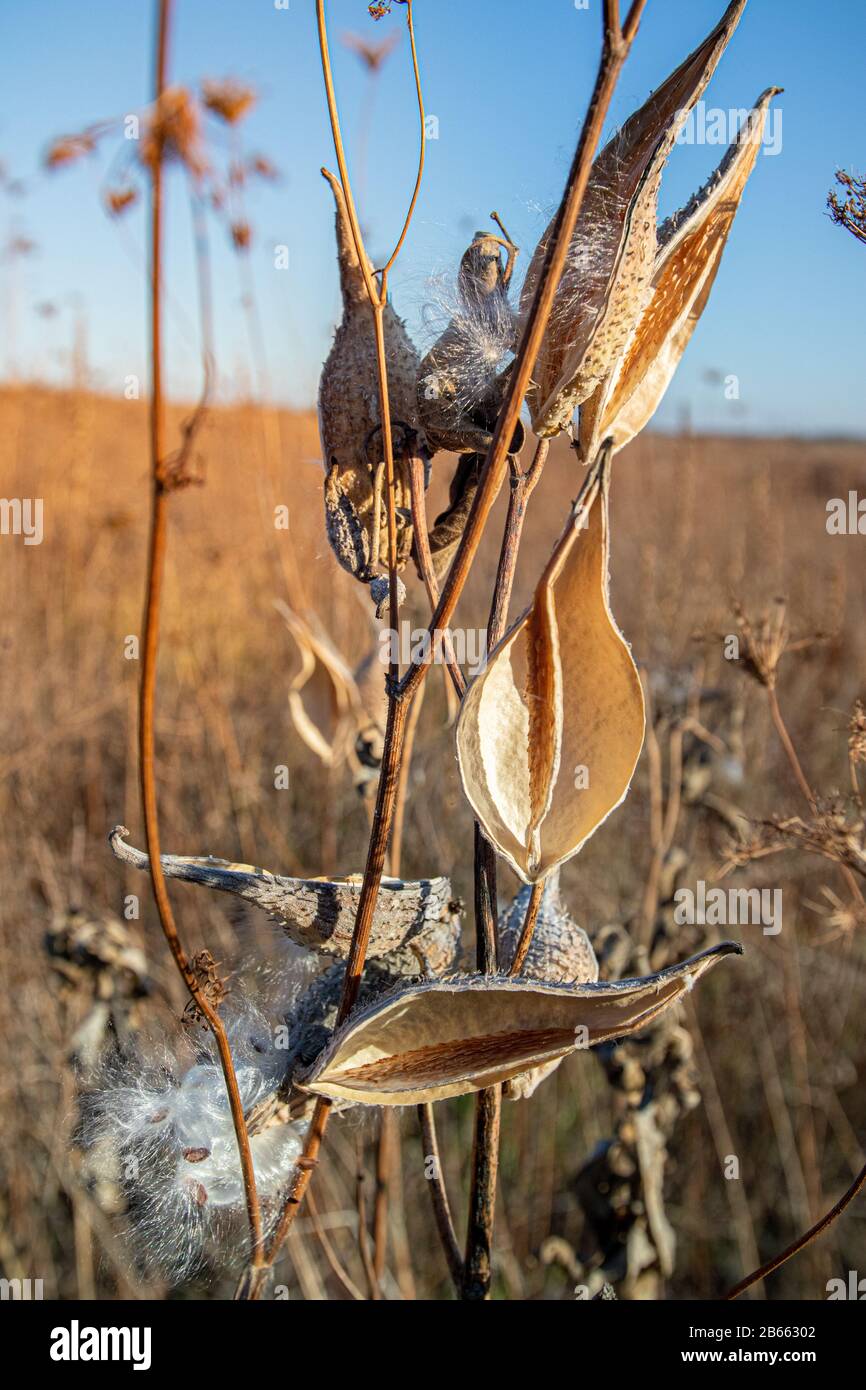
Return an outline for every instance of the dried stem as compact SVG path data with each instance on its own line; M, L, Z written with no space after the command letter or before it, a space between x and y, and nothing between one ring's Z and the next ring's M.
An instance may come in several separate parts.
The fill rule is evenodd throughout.
M443 1174L433 1107L430 1102L417 1105L422 1141L425 1179L429 1182L437 1229L455 1287L460 1293L463 1277L463 1258L457 1241Z
M139 726L140 784L151 880L161 926L178 969L191 996L214 1036L225 1081L238 1146L251 1240L251 1265L258 1268L263 1258L262 1223L248 1134L227 1035L221 1020L206 998L179 937L167 891L161 861L154 759L154 719L160 612L167 542L167 507L173 479L165 455L165 414L162 387L162 260L163 198L162 159L157 156L152 165L151 248L151 348L150 451L152 495L140 693ZM160 0L155 75L155 101L159 101L165 87L171 0Z
M544 880L532 886L523 925L509 970L509 975L515 977L519 975L523 967L530 948L544 891Z
M755 1271L731 1289L725 1297L729 1301L738 1298L741 1294L776 1270L807 1246L827 1229L844 1211L866 1186L866 1166L860 1172L852 1185L840 1200L809 1230L790 1245L779 1255Z

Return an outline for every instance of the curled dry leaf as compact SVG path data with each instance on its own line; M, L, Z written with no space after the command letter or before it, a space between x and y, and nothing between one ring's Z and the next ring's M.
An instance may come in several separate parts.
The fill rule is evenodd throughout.
M388 553L387 507L384 496L384 463L373 314L349 221L343 189L332 173L322 170L334 193L343 316L321 376L319 388L319 421L325 472L324 498L328 539L341 566L361 581L368 582ZM384 310L384 331L395 468L395 506L397 510L397 569L402 569L410 556L412 542L408 456L417 447L415 428L417 417L415 385L419 358L404 325L389 303Z
M436 1101L490 1087L579 1050L639 1031L675 1002L718 960L743 948L728 941L678 965L642 979L568 986L476 975L410 985L353 1014L300 1081L305 1088L322 1096L372 1105L405 1105Z
M235 895L268 913L295 943L325 955L345 957L349 952L362 882L361 874L332 879L299 879L275 874L252 865L233 863L213 857L161 855L164 875ZM453 914L451 886L447 877L411 882L390 878L383 879L373 924L368 955L376 958L408 942L429 926ZM117 825L108 837L116 858L146 872L150 856L126 843L127 828Z
M746 0L733 0L718 25L695 51L626 123L595 160L565 269L536 367L529 401L533 428L540 436L551 436L569 428L575 410L605 380L623 351L647 301L656 258L658 192L663 169L692 107L703 93L741 17ZM553 224L544 233L529 268L521 298L521 327L530 310Z
M487 666L466 691L457 725L457 753L464 790L489 839L525 882L537 882L573 855L625 797L641 750L645 725L643 691L630 651L611 615L608 598L608 524L609 450L603 450L587 477L564 532L538 584L532 606L490 656Z
M761 95L717 170L692 200L661 227L649 301L613 370L580 409L580 453L585 462L593 457L602 439L613 438L616 453L644 428L659 406L708 301L742 196L760 151L771 99L782 89L771 87Z

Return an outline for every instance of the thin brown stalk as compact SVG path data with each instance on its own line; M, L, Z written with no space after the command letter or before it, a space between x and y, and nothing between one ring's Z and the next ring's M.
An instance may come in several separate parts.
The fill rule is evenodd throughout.
M531 945L544 892L544 880L532 886L522 929L508 973L512 978L519 975L523 967Z
M494 591L488 623L488 651L498 644L505 632L528 501L540 478L549 449L549 440L543 439L538 442L531 466L524 474L517 460L512 458L511 489Z
M403 835L408 787L414 743L421 712L426 687L422 686L413 700L408 714L403 757L399 768L396 806L389 855L389 868L392 876L399 878L401 869Z
M367 1224L365 1191L366 1183L363 1143L359 1138L357 1145L355 1192L358 1227L358 1248L369 1291L369 1298L373 1301L382 1301L382 1295L375 1269Z
M314 1233L322 1249L328 1263L338 1280L355 1301L364 1301L364 1296L344 1267L321 1221L313 1190L311 1189L308 1196L308 1202L309 1212Z
M421 1133L425 1178L429 1183L437 1229L450 1272L459 1294L463 1278L463 1258L457 1241L441 1163L433 1106L428 1102L417 1106Z
M419 160L416 180L406 217L400 235L393 251L381 273L383 281L399 255L409 231L419 196L423 176L426 152L426 125L424 104L415 37L413 11L413 0L407 0L407 22L410 40L411 54L420 126L420 141Z
M441 595L433 564L427 521L424 481L424 460L415 454L409 461L410 493L415 554L432 612L436 607ZM466 688L466 680L456 661L451 635L447 630L443 635L443 648L446 667L458 696L462 698Z
M399 1145L399 1129L394 1108L383 1107L380 1114L376 1156L376 1177L373 1220L373 1267L377 1282L380 1283L385 1271L388 1246L388 1222L389 1204L393 1179L395 1150Z
M729 1301L738 1298L742 1293L774 1272L818 1237L840 1216L866 1186L866 1166L860 1172L852 1185L838 1202L813 1226L778 1255L755 1271L731 1289L725 1297Z
M262 1221L247 1130L229 1044L223 1023L204 995L180 939L167 891L161 863L154 751L154 720L160 613L167 541L167 510L172 482L165 455L165 414L162 384L162 265L163 201L162 162L157 156L152 167L151 244L151 344L150 455L152 478L152 495L140 694L139 725L140 784L151 880L161 927L178 969L195 1004L212 1031L223 1072L238 1145L251 1239L251 1266L259 1266L263 1253ZM166 84L168 37L172 0L160 0L155 73L155 101L159 101Z

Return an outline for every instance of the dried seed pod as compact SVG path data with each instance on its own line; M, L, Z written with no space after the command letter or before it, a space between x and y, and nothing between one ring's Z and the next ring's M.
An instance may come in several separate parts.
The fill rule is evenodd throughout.
M617 452L642 430L656 411L706 306L744 190L760 152L770 101L781 89L772 87L762 94L716 171L690 202L661 226L649 301L612 371L580 409L580 452L584 462L594 457L602 439L612 438Z
M608 376L623 352L647 301L655 265L657 202L662 171L689 113L705 89L741 17L746 0L733 0L718 25L697 49L623 126L595 160L586 194L535 371L533 389L528 399L535 433L549 437L569 428L574 411ZM553 224L544 233L529 268L521 298L521 321L529 313Z
M642 686L629 649L611 615L608 598L608 525L609 451L604 451L589 473L569 521L538 584L532 606L497 647L463 699L455 737L463 788L489 839L526 882L537 882L574 854L625 797L642 747L645 723Z
M461 456L451 480L449 492L449 506L436 518L433 528L429 534L429 544L435 577L441 582L447 573L464 531L468 517L478 489L484 457L476 453L466 453Z
M503 361L511 349L514 333L514 319L507 292L514 256L503 266L501 251L505 243L494 235L479 231L462 258L458 282L459 302L445 330L420 364L417 381L418 413L431 451L472 452L487 453L504 391ZM522 425L516 450L522 446Z
M362 881L362 875L332 879L300 879L277 875L251 865L235 864L217 858L164 855L160 858L165 875L236 895L266 912L296 943L325 955L346 956L350 946ZM382 881L367 954L371 957L381 956L416 937L424 928L450 914L451 887L447 877L411 882L386 878ZM145 871L149 866L149 856L126 843L127 829L118 825L108 838L116 858Z
M661 973L634 980L568 986L476 975L400 987L388 997L355 1012L298 1082L314 1094L371 1105L406 1105L439 1100L483 1089L579 1050L639 1031L674 1003L722 956L743 951L736 943L726 942Z
M546 880L535 926L528 952L518 978L528 978L553 983L579 984L597 981L599 972L598 962L587 934L572 918L560 893L559 870L554 870ZM507 964L513 959L522 931L532 890L528 885L523 887L499 919L499 935L503 958ZM503 1095L510 1100L529 1099L540 1083L560 1065L561 1057L510 1079L504 1084Z
M341 566L361 581L368 582L388 553L387 508L384 496L384 462L373 315L351 230L342 187L332 173L322 170L334 193L343 316L321 375L319 389L319 421L325 472L324 498L328 538ZM397 511L397 563L402 570L411 552L410 492L407 456L419 447L416 437L417 411L414 392L419 358L402 322L389 303L384 310L384 330L395 470L394 500Z
M585 983L598 980L598 962L586 932L574 921L561 895L559 870L554 870L546 880L530 947L520 973L521 977L541 980L551 983ZM526 884L499 918L499 934L503 961L508 965L514 956L525 919L532 889Z

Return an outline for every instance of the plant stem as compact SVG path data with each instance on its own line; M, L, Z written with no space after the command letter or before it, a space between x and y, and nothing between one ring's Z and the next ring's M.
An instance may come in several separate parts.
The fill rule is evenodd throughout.
M161 150L157 149L152 169L151 245L151 355L150 452L152 494L139 711L139 750L141 795L152 886L161 926L173 957L191 997L213 1033L225 1081L238 1146L251 1240L251 1261L254 1268L261 1263L263 1252L262 1223L248 1134L228 1040L223 1023L203 993L178 934L162 871L154 758L154 718L161 601L167 542L167 510L171 483L166 471L165 444L165 416L162 386L162 268L163 190ZM171 0L159 0L154 100L159 101L165 87Z
M459 1294L463 1279L463 1258L457 1241L443 1174L433 1107L429 1102L417 1106L421 1132L425 1177L429 1183L437 1228L452 1278Z
M866 1186L866 1167L864 1167L843 1197L808 1231L791 1244L779 1255L755 1271L731 1289L725 1297L729 1301L738 1298L741 1294L776 1270L808 1245L828 1228Z
M518 976L522 969L530 948L544 892L544 879L532 886L526 913L521 932L508 973L512 977Z

